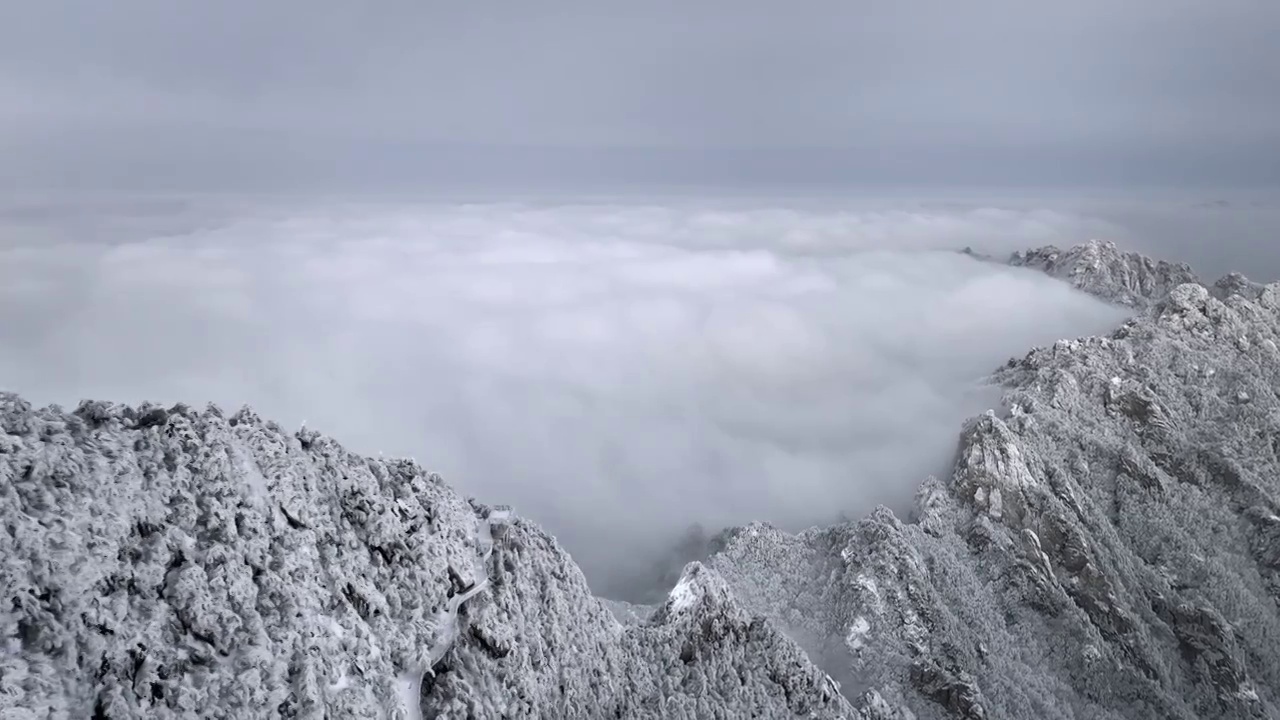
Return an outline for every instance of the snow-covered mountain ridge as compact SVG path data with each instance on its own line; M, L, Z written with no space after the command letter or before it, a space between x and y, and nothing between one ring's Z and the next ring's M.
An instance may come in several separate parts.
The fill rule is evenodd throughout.
M1152 259L1138 253L1121 251L1113 241L1092 240L1064 251L1052 245L1015 253L1008 259L1008 265L1038 269L1049 275L1066 281L1076 288L1111 302L1128 307L1144 308L1164 297L1176 287L1186 283L1199 283L1198 278L1190 266Z
M469 502L412 462L363 458L312 432L289 433L245 410L227 418L217 410L138 408L86 403L72 413L32 407L12 394L0 395L0 497L4 656L0 661L0 718L84 717L735 717L744 712L821 717L847 716L849 707L823 673L771 624L745 614L714 575L690 583L700 591L645 624L624 628L592 594L579 570L549 536L524 519Z
M998 371L1008 410L974 419L961 435L953 477L925 481L910 522L882 508L864 520L791 535L761 523L725 532L702 562L690 564L663 607L612 609L593 597L581 573L550 536L517 514L468 501L412 462L362 458L310 430L291 433L251 413L84 403L73 412L34 408L13 394L0 395L0 623L0 717L561 717L1168 718L1280 717L1280 285L1261 286L1234 275L1206 289L1188 269L1093 243L1066 251L1047 248L1014 256L1011 264L1037 268L1141 313L1107 337L1068 341L1035 350Z
M1006 389L1007 412L976 418L962 434L953 477L926 480L918 496L916 517L909 524L883 509L860 522L789 535L763 525L729 532L709 560L749 610L774 618L838 679L868 718L1116 718L1279 717L1280 651L1280 431L1280 286L1242 285L1246 292L1218 297L1199 284L1181 284L1109 336L1061 342L1012 361L995 375Z

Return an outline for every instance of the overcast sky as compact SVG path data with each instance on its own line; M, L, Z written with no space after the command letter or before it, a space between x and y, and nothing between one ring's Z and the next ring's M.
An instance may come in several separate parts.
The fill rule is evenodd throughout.
M967 2L809 2L471 3L294 0L217 2L51 0L4 4L0 20L0 180L10 186L215 189L563 182L1002 184L1255 186L1280 182L1280 7L1270 0L1078 0L1051 4L990 0Z

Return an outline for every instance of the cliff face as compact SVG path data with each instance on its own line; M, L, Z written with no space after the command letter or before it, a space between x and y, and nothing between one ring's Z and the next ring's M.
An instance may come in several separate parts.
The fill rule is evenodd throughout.
M1006 390L1006 411L974 419L961 435L953 476L923 483L914 517L904 521L883 508L864 520L791 535L759 523L721 534L704 562L689 565L662 607L602 604L554 539L510 511L469 502L410 462L361 459L313 432L287 433L251 414L84 404L74 412L32 408L14 395L0 395L0 624L0 717L625 717L1108 718L1280 717L1280 288L1229 277L1210 290L1182 281L1184 270L1094 244L1063 253L1033 251L1031 264L1105 297L1146 310L1108 337L1058 343L1011 362L995 375Z
M1007 389L1008 413L977 418L963 433L953 478L928 480L920 490L916 522L906 524L884 509L858 523L788 535L760 525L728 533L710 562L749 609L780 620L871 717L1137 718L1280 717L1280 448L1280 285L1219 301L1200 285L1184 285L1108 337L1057 343L1011 363L996 375Z

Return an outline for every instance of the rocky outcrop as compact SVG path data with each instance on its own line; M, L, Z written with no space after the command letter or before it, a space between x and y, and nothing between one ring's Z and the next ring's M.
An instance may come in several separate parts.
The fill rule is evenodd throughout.
M1007 391L1004 412L977 418L963 433L952 478L928 480L920 490L916 517L907 523L883 508L861 522L789 535L760 524L725 534L724 549L707 560L748 609L778 620L842 686L863 712L930 718L1280 718L1280 552L1280 285L1223 294L1222 301L1201 285L1184 284L1108 337L1060 342L1011 362L996 375Z
M86 403L74 412L33 408L14 395L0 395L0 540L0 718L257 717L628 718L849 717L853 711L828 677L770 622L743 611L714 572L701 569L654 619L624 627L590 591L572 560L542 530L507 511L469 502L412 462L362 458L310 431L290 434L246 411L227 417L217 409L138 408Z
M1210 290L1215 297L1223 301L1232 295L1237 295L1251 299L1258 299L1266 289L1265 285L1251 281L1241 273L1231 273L1217 280Z
M1199 282L1189 265L1154 260L1138 253L1121 251L1113 242L1092 240L1084 244L1064 250L1052 245L1013 254L1008 261L1009 265L1037 269L1068 282L1076 288L1120 305L1143 309L1162 298L1179 285Z

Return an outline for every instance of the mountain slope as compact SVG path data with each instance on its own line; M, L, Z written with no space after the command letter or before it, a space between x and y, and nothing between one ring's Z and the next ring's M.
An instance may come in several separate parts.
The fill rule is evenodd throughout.
M1108 337L1062 342L1035 351L999 371L1009 412L977 419L963 433L953 478L927 480L920 492L916 522L905 524L884 508L861 522L789 535L762 525L728 532L709 561L749 609L776 619L875 717L1129 718L1280 717L1280 422L1280 284L1216 298L1201 285L1184 284Z
M0 586L5 594L0 611L0 717L512 717L845 717L851 710L827 677L770 624L746 615L712 572L694 572L681 603L665 608L648 624L623 627L591 592L570 558L539 528L506 512L468 503L441 481L410 462L364 459L309 431L289 435L246 410L227 419L216 409L137 409L88 402L73 413L34 409L12 394L0 395Z

